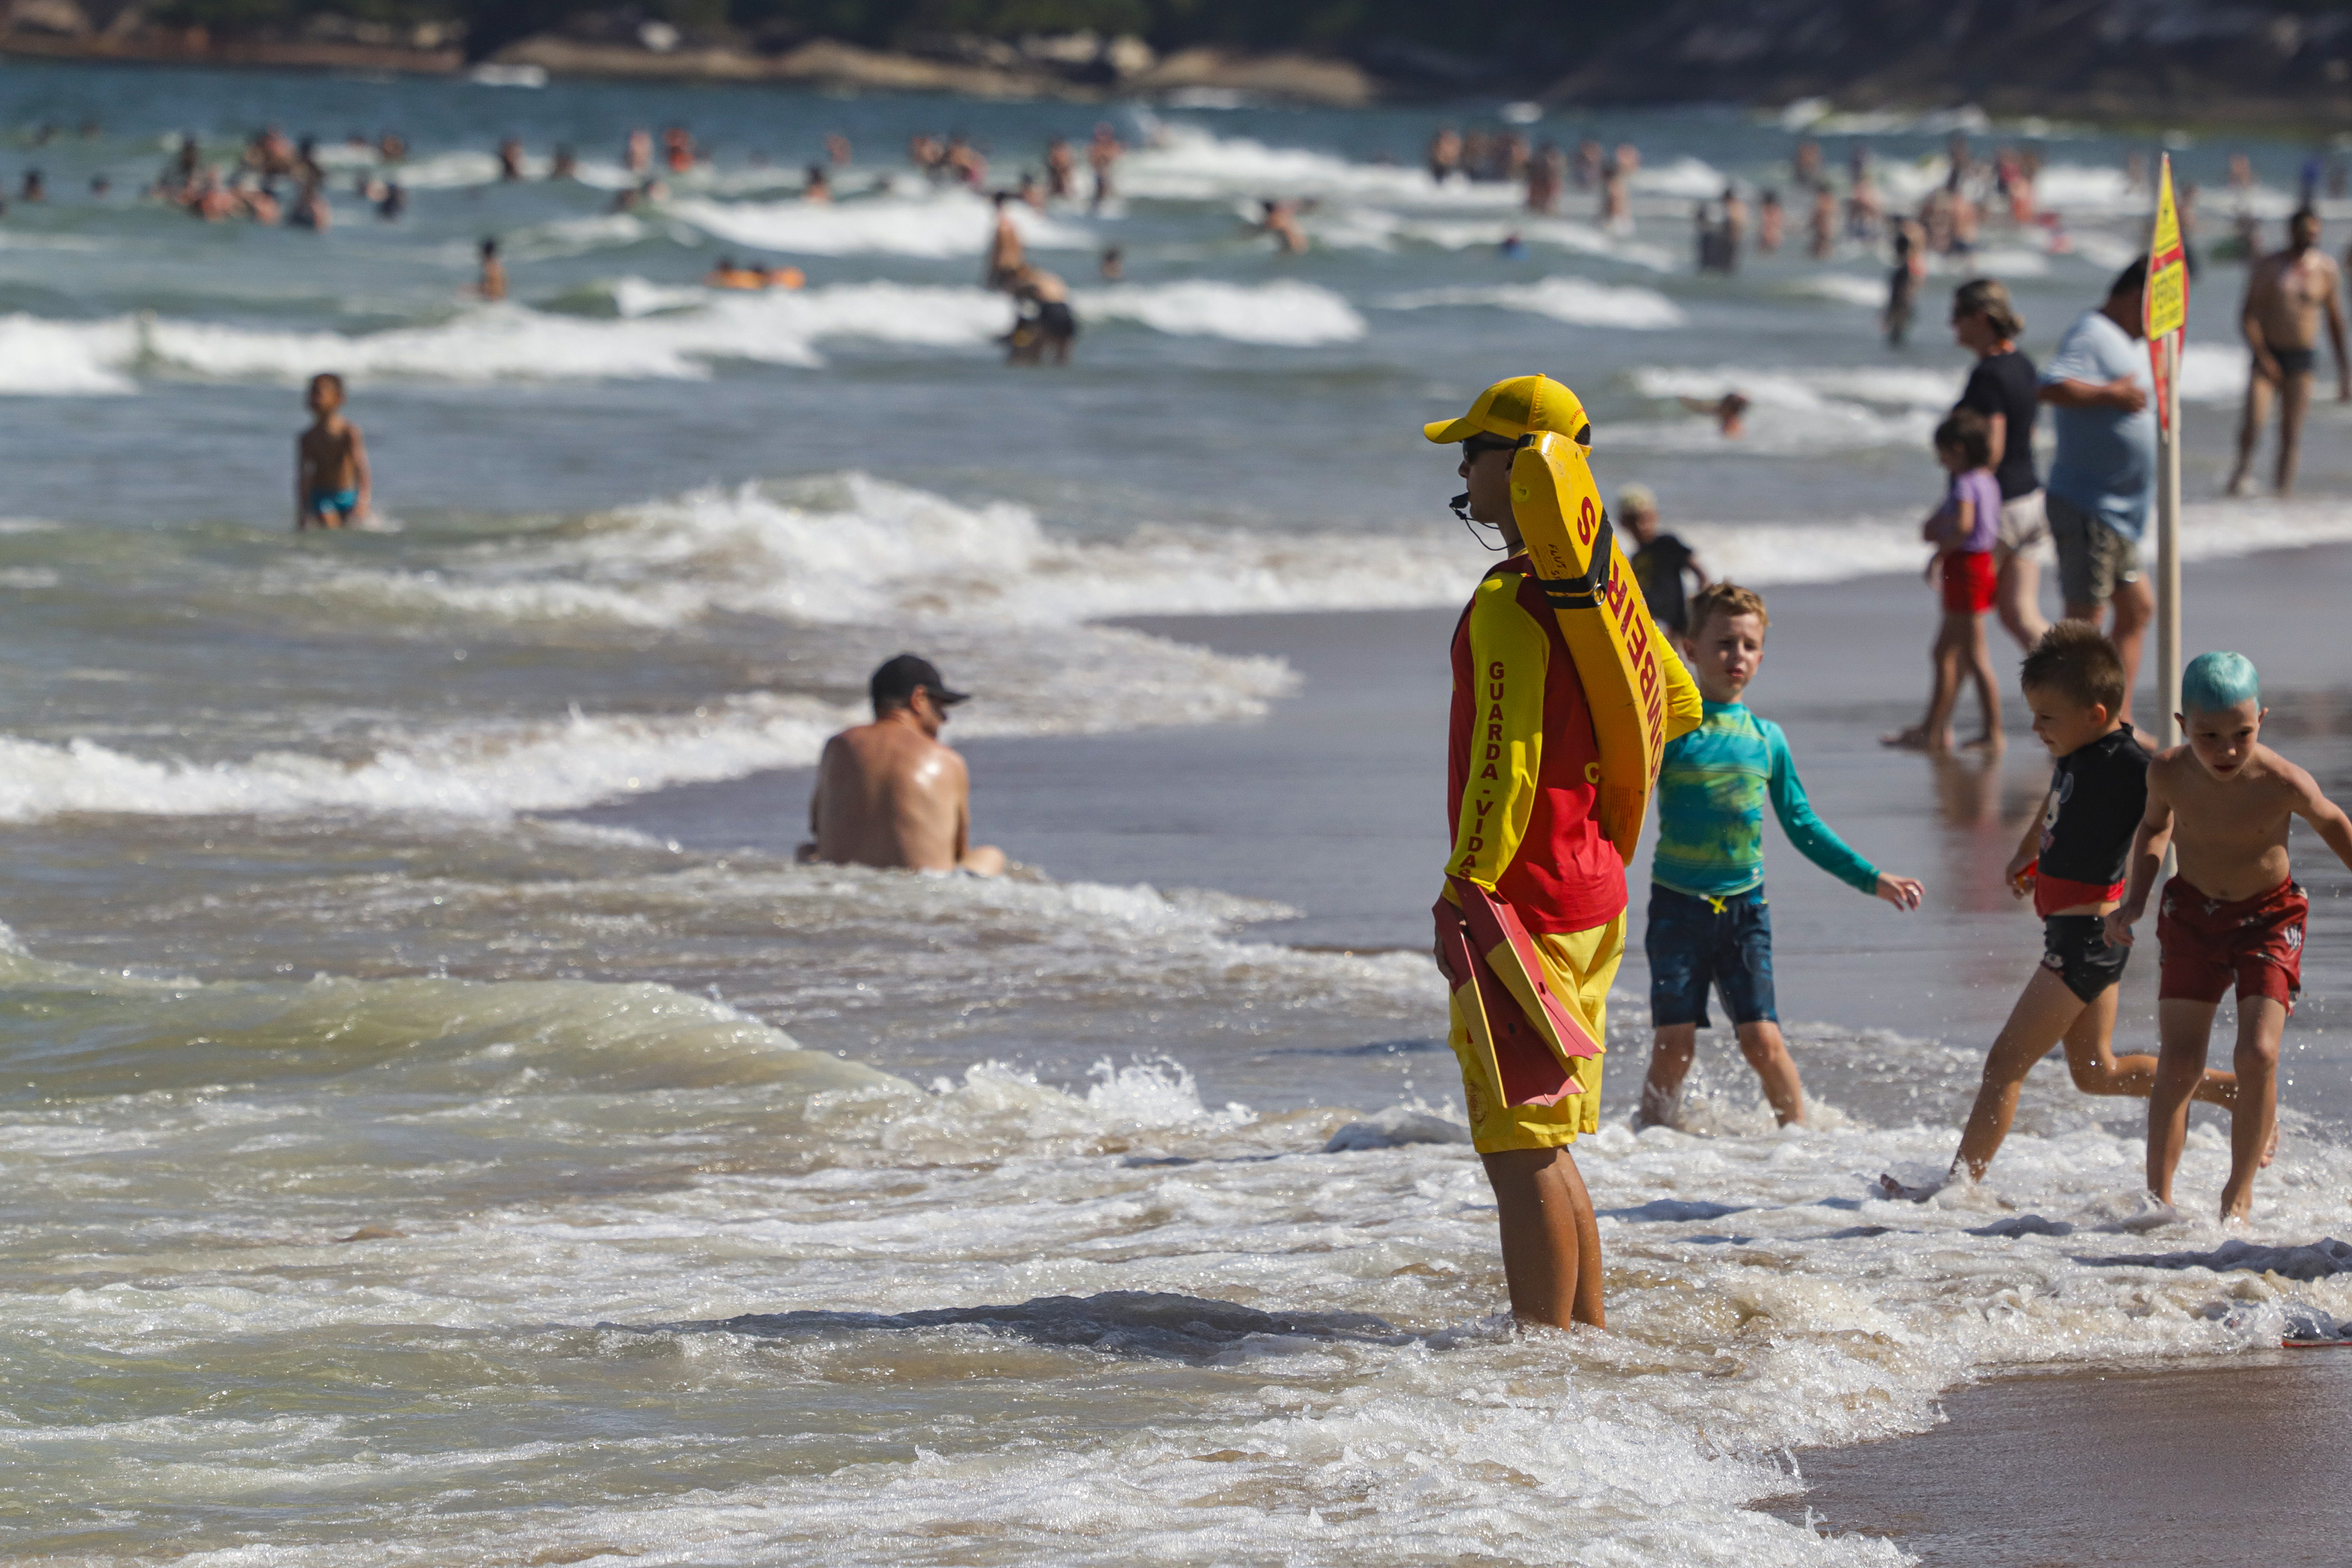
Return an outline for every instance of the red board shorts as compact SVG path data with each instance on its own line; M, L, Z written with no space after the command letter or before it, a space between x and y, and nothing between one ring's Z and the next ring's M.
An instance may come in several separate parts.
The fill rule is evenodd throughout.
M1942 606L1948 614L1969 615L1981 614L1992 608L1996 595L1998 574L1990 552L1951 552L1944 555L1941 576Z
M2161 958L2159 999L2182 999L2218 1004L2235 983L2238 996L2268 996L2292 1011L2298 989L2308 903L2305 889L2291 880L2264 894L2232 903L2213 900L2177 875L2163 888L2158 930Z

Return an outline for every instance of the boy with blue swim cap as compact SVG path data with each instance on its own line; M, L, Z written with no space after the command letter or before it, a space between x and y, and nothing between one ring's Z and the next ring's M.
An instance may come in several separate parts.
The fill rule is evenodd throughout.
M2287 841L2291 820L2300 816L2347 867L2352 867L2352 818L2324 795L2308 773L2259 742L2264 710L2255 667L2239 653L2215 652L2198 657L2183 673L2181 721L2186 742L2158 754L2148 765L2147 807L2133 841L2128 888L2120 906L2105 917L2109 941L2127 947L2145 910L2168 844L2178 853L2179 872L2165 884L2159 908L2159 1060L2148 1113L2147 1180L2153 1196L2169 1205L2173 1175L2186 1142L2188 1103L2200 1084L2219 1002L2234 988L2239 1010L2231 1170L2220 1198L2224 1221L2249 1216L2254 1173L2268 1162L2275 1141L2277 1059L2284 1025L2299 990L2308 900L2291 875Z

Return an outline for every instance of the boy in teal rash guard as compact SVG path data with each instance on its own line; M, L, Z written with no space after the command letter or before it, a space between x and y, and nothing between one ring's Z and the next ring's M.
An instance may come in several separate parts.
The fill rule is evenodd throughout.
M1701 591L1690 605L1690 667L1706 702L1702 727L1668 743L1656 792L1659 826L1645 939L1655 1040L1635 1124L1639 1128L1670 1122L1695 1053L1696 1029L1707 1026L1706 995L1711 984L1731 1016L1743 1054L1757 1072L1780 1125L1803 1121L1801 1081L1778 1027L1773 987L1769 907L1763 894L1763 814L1767 802L1801 853L1839 879L1906 910L1918 907L1925 889L1918 880L1878 871L1824 825L1810 805L1780 728L1749 711L1739 700L1759 665L1769 617L1760 596L1734 584L1717 583Z

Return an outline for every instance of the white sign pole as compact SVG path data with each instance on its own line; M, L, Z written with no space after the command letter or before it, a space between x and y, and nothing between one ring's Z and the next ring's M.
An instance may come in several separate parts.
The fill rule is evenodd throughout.
M2166 747L2179 744L2183 740L2179 722L2182 658L2180 615L2181 592L2179 529L2182 406L2179 396L2184 333L2170 333L2164 354L2164 406L2168 416L2160 428L2158 512L2157 640L2158 700L2161 710L2161 731Z

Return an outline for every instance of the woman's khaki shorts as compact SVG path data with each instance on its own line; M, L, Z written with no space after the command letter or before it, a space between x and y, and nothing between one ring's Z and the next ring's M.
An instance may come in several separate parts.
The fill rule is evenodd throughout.
M2044 492L2039 489L2005 501L2001 509L1996 541L1997 546L2013 552L2034 549L2050 532Z

